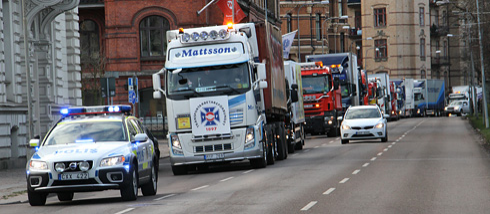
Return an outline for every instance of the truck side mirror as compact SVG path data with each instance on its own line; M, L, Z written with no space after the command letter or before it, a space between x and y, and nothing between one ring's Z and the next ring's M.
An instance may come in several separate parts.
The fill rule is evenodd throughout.
M334 86L334 90L340 89L339 88L339 78L338 77L334 77L334 82L333 80Z
M257 63L256 65L257 71L257 75L259 80L266 80L267 78L266 72L266 68L264 63Z
M161 98L161 94L164 93L165 95L165 91L161 88L161 81L160 76L161 74L165 74L166 70L165 68L162 68L160 71L152 75L152 82L154 91L153 96L154 99L159 99Z
M291 89L291 101L293 102L297 102L299 99L298 93L297 89L293 89L292 91Z
M357 88L355 84L352 84L353 92L352 91L353 95L353 96L357 96Z
M297 90L298 89L298 85L296 84L292 84L291 87L292 89Z

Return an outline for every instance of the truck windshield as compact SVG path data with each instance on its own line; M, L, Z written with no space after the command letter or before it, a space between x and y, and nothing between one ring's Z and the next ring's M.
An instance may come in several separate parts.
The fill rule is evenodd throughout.
M331 82L329 76L323 75L320 75L316 76L303 76L302 78L303 92L304 94L321 93L330 91L332 86L331 87Z
M246 92L250 87L250 81L247 63L243 63L239 64L235 64L215 66L206 67L188 68L182 69L182 71L174 75L171 71L168 74L168 91L169 97L178 98L177 96L184 98L200 96L205 96L210 93L214 95L217 93L224 94L236 94Z
M419 101L424 100L423 94L421 93L415 93L414 96L414 101Z

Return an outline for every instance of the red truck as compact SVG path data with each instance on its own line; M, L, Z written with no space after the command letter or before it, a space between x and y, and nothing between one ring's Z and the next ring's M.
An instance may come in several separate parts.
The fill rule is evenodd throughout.
M337 78L333 79L332 68L325 66L324 67L322 62L310 62L308 63L301 63L301 68L304 102L304 108L306 120L305 131L306 133L317 134L328 134L328 136L338 136L340 131L340 121L337 120L338 117L343 115L342 104L341 90L339 86L339 81Z

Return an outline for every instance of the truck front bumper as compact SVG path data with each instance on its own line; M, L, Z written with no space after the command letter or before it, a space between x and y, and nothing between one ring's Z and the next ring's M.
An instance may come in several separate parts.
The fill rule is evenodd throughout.
M248 160L252 159L261 158L263 153L263 149L262 143L257 144L259 145L253 148L248 150L235 152L236 151L229 151L221 153L216 153L196 154L193 156L182 156L170 154L170 159L171 165L176 165L174 166L183 165L201 164L208 163L230 162Z

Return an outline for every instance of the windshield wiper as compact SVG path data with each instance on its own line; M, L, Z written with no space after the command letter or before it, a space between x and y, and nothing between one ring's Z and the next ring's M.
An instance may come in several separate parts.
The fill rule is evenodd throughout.
M194 89L192 88L187 87L183 88L177 88L179 89L172 91L175 92L186 92L190 91L194 93L194 95L203 96L202 94L198 92Z
M216 89L223 88L227 88L232 90L233 92L240 93L238 90L226 84L221 85L215 86Z

